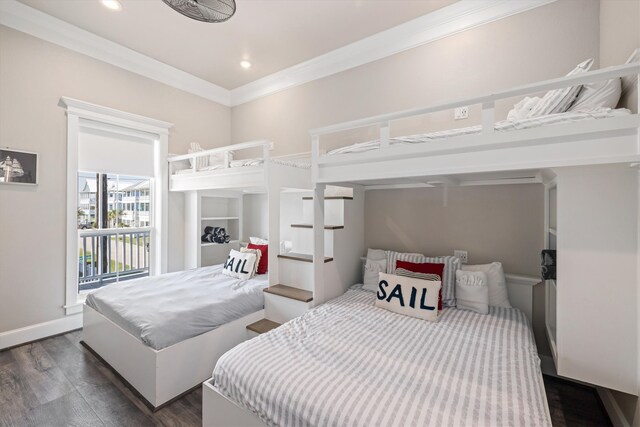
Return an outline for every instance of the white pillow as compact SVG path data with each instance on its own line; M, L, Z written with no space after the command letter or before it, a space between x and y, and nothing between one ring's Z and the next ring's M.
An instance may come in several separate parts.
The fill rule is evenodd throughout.
M254 264L254 268L251 277L255 276L257 273L258 266L262 255L262 251L258 249L248 249L247 247L243 247L239 249L241 253L252 253L256 256L256 260Z
M209 166L209 159L206 157L197 157L196 160L196 169L200 169ZM199 143L191 142L188 151L189 154L197 153L205 150L201 147ZM193 159L189 158L190 168L193 168Z
M487 277L487 282L489 290L489 305L498 307L511 308L511 305L508 298L508 293L506 285L506 280L501 262L492 262L494 263L479 265L463 265L461 269L465 271L475 271L484 272Z
M248 280L252 277L255 270L256 260L256 255L252 253L243 253L232 249L227 260L224 264L222 273L228 276L244 280Z
M379 274L385 272L386 270L387 259L383 259L379 260L367 259L365 264L364 273L364 280L363 288L374 292L377 290L379 281Z
M411 277L400 276L384 273L380 273L379 282L375 305L378 307L400 314L430 321L437 321L439 316L438 309L438 301L441 284L441 282L437 281L424 280Z
M216 165L223 165L224 163L224 153L214 153L216 154L211 154L208 158L209 165L213 166ZM233 161L234 153L235 152L231 151L229 153L229 162Z
M258 245L268 245L268 240L263 239L258 237L250 237L249 239L251 244Z
M524 99L514 105L514 108L508 112L507 120L512 121L516 121L527 118L530 114L532 109L537 105L540 100L540 97L525 97Z
M369 248L367 254L367 260L374 260L376 261L385 259L386 261L386 254L384 250L377 249L373 249Z
M479 271L470 271L456 270L456 298L457 308L469 310L477 312L481 314L488 314L489 310L489 292L487 275L483 272Z
M584 85L577 98L574 104L570 107L569 111L585 111L594 110L600 108L608 108L615 109L618 104L622 91L622 86L620 77L609 80L596 82Z
M544 96L529 113L529 117L533 117L566 112L574 101L582 87L582 85L577 85L575 86L567 87L548 91ZM593 63L593 59L589 59L579 64L570 72L566 76L570 76L586 72L590 69Z

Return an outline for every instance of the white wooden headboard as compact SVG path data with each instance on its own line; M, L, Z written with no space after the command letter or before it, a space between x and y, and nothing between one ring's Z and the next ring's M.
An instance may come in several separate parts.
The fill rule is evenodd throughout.
M511 274L505 274L507 283L509 300L512 306L519 309L525 313L529 321L530 325L533 325L533 290L536 285L543 281L539 278L530 276Z

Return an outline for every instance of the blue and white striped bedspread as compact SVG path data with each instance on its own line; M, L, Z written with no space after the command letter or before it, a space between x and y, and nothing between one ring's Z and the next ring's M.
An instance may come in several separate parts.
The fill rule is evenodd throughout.
M255 414L268 425L289 426L502 426L551 426L535 342L526 317L517 309L491 308L489 315L447 308L436 323L396 314L374 306L375 293L353 288L343 295L270 332L239 345L220 358L213 373L215 385L223 394Z

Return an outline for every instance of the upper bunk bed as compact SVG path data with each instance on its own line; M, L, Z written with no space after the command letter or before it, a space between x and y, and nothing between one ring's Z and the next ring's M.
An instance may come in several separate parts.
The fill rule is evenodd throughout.
M496 105L532 94L565 89L567 93L574 91L573 103L585 85L601 82L603 89L610 82L619 81L618 95L627 100L633 99L632 93L637 93L640 68L637 50L627 64L594 71L573 72L564 77L518 87L483 96L365 118L312 130L312 179L315 184L341 184L358 183L364 186L421 184L432 181L431 177L450 177L454 175L492 173L492 179L498 179L501 172L507 177L512 171L537 170L553 167L640 161L640 153L638 101L634 100L625 108L609 108L596 106L529 117L527 113L539 98L525 98L511 110L508 119L496 122ZM474 126L406 136L392 136L391 125L407 120L415 120L428 114L436 113L479 104L481 108L481 123ZM344 146L350 134L375 129L380 133L376 139ZM332 149L327 149L327 145L334 143Z
M182 155L173 156L168 159L169 165L169 191L176 191L219 190L254 191L260 192L271 186L275 188L286 188L288 183L295 183L297 188L311 188L310 173L311 166L309 153L304 153L286 156L270 157L271 142L267 140L256 140L213 149L197 151ZM254 152L260 149L262 156L239 159L234 159L234 155Z

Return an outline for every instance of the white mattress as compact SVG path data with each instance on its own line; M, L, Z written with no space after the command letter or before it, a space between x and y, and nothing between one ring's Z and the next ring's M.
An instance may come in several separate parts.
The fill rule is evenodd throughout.
M227 323L262 309L264 305L264 298L262 289L268 286L268 275L259 275L247 281L232 278L222 274L222 265L213 266L127 281L106 286L89 294L86 299L86 303L147 345L158 350L212 330Z
M547 426L551 424L534 338L526 317L517 309L492 308L487 316L454 308L446 309L437 323L396 314L374 306L375 293L353 288L342 296L318 307L278 328L239 345L220 358L213 373L213 380L218 390L236 403L254 413L268 425L291 426L443 426Z
M627 115L632 113L627 109L621 109L599 108L593 110L568 112L548 115L512 121L508 120L500 121L495 124L495 131L500 132L532 128L558 124L569 123L581 121ZM389 145L425 143L437 141L457 136L477 134L481 133L481 125L468 127L408 136L390 138ZM380 140L374 140L342 147L329 151L327 155L354 153L369 151L380 148Z

